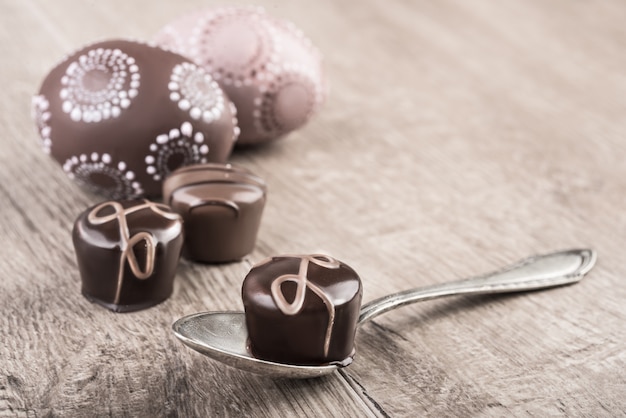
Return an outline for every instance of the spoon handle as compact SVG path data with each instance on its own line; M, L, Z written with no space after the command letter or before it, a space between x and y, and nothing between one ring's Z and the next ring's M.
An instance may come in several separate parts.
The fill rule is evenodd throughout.
M577 282L594 266L597 256L595 251L590 249L574 249L530 257L502 270L476 277L409 290L393 294L371 301L363 306L360 313L359 325L379 315L402 306L420 301L455 295L507 293L535 290L570 284Z

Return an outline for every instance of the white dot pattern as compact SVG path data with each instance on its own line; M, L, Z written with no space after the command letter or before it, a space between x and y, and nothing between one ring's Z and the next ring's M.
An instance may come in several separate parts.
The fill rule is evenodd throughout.
M210 123L220 118L225 106L224 96L219 86L206 71L191 62L186 62L175 66L172 72L168 86L171 100L177 102L179 108L184 111L188 112L192 119L197 120L202 119L205 123Z
M62 106L63 112L68 114L73 121L80 122L95 123L108 119L118 117L124 109L130 107L132 100L138 95L141 77L135 59L119 49L95 48L80 56L67 67L65 75L61 79L62 88L59 94L63 101Z
M233 133L233 142L237 141L241 132L241 130L238 124L237 114L237 110L235 104L232 102L230 102L229 105L232 117Z
M184 166L199 163L206 163L209 152L209 146L205 142L205 137L203 133L195 131L191 122L186 121L181 124L180 128L175 128L166 133L158 135L155 140L149 147L149 154L145 157L146 169L146 173L151 176L153 180L158 181L162 180L174 169L179 167L170 167L170 160L176 156L180 166Z
M41 138L40 144L46 154L50 154L52 144L51 137L51 128L49 124L51 116L49 101L42 95L33 96L32 103L32 115L34 119Z
M257 80L263 79L267 71L277 64L277 56L273 51L280 47L268 21L267 16L262 8L252 7L228 7L216 10L212 15L201 17L194 28L192 37L187 41L190 45L189 50L190 56L210 71L220 83L237 87L251 85ZM244 54L240 53L234 54L224 51L222 44L228 37L231 31L246 31L250 39L254 39L253 47Z
M241 119L246 121L240 138L241 143L258 142L278 137L303 125L315 112L324 100L323 82L321 71L321 59L318 51L302 32L291 23L268 16L262 8L250 7L224 7L188 16L165 27L158 36L159 43L186 56L206 69L243 112ZM297 105L285 111L282 97L295 85L309 96L303 100L301 94ZM224 48L223 44L232 45L231 49ZM197 112L192 112L191 117L198 117Z
M314 82L315 76L311 70L296 64L289 64L282 66L281 72L276 73L268 84L267 89L262 92L261 97L254 101L254 108L253 112L255 128L266 137L274 137L284 133L288 130L277 116L275 110L276 100L282 89L288 87L293 84L300 86L310 93L308 105L300 109L301 113L300 118L304 121L308 119L322 100L322 92L319 86Z
M135 197L143 194L143 189L140 183L134 180L135 176L134 172L127 169L126 164L122 161L114 164L111 155L106 153L100 154L94 152L89 155L82 154L68 158L63 166L64 170L70 178L74 179L87 188L96 193L108 196L113 199L131 197ZM110 179L110 186L101 185L94 182L94 174L103 177Z

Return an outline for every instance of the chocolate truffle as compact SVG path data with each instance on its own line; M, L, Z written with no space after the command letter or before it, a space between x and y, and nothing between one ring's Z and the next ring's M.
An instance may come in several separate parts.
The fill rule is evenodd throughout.
M163 179L172 171L180 166L204 162L225 162L229 156L238 133L234 107L229 99L206 71L178 54L142 43L120 40L110 40L89 45L68 56L49 72L42 84L39 94L33 98L33 114L41 140L41 147L58 161L69 176L93 191L114 199L141 196L160 196Z
M215 79L237 106L241 134L237 145L256 144L276 139L304 125L318 109L323 100L324 88L321 56L315 47L292 23L269 16L262 8L246 7L223 7L209 9L179 18L163 28L154 38L157 44L181 54L203 66Z
M121 200L104 202L88 209L79 216L75 223L73 231L73 240L82 282L82 293L89 300L117 312L134 311L150 307L167 299L172 294L174 277L183 244L183 230L181 217L166 206L145 200Z
M239 259L252 251L254 247L266 199L266 186L264 181L246 169L228 164L201 164L181 168L172 173L164 182L163 191L164 201L183 217L185 232L185 255L194 260L206 262L225 262Z
M244 280L242 294L251 352L258 358L287 364L316 365L331 363L350 364L354 353L354 339L359 315L362 296L362 285L359 277L349 266L326 255L286 255L269 259L253 267Z

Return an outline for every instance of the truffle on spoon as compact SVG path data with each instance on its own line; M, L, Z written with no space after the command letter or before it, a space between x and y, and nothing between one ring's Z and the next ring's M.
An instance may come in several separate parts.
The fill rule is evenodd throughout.
M366 304L360 310L357 325L363 324L381 314L405 305L417 302L446 296L509 293L543 289L576 283L582 279L594 266L597 258L595 251L590 249L575 249L531 257L507 268L482 276L405 291L377 299ZM275 360L259 357L255 353L254 347L255 341L249 338L246 322L248 313L238 312L208 312L192 314L181 318L173 324L173 332L183 343L195 350L216 360L240 369L272 377L295 378L307 378L316 377L331 373L346 364L334 362L315 365L291 363L280 359L281 347L275 347L274 356ZM274 303L267 297L259 301L269 307ZM318 345L324 343L318 340Z

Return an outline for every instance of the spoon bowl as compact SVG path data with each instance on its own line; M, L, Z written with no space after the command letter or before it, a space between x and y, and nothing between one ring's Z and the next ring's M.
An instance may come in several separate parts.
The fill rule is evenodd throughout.
M509 293L536 290L576 283L582 279L595 264L597 256L594 250L587 249L576 249L531 257L507 268L482 276L400 292L371 301L362 307L358 323L360 325L381 314L405 305L445 296L479 294ZM326 375L343 366L338 364L308 365L297 365L274 362L257 358L252 355L249 346L244 312L229 311L197 313L182 317L173 324L173 332L185 345L207 356L230 366L251 372L273 377L292 378L310 378Z
M293 365L263 360L253 357L248 346L248 334L246 326L244 313L235 311L213 312L198 313L183 317L174 323L173 328L175 334L184 344L205 355L230 366L255 373L287 378L306 378L322 376L331 373L337 369L338 365L331 364L315 366Z

